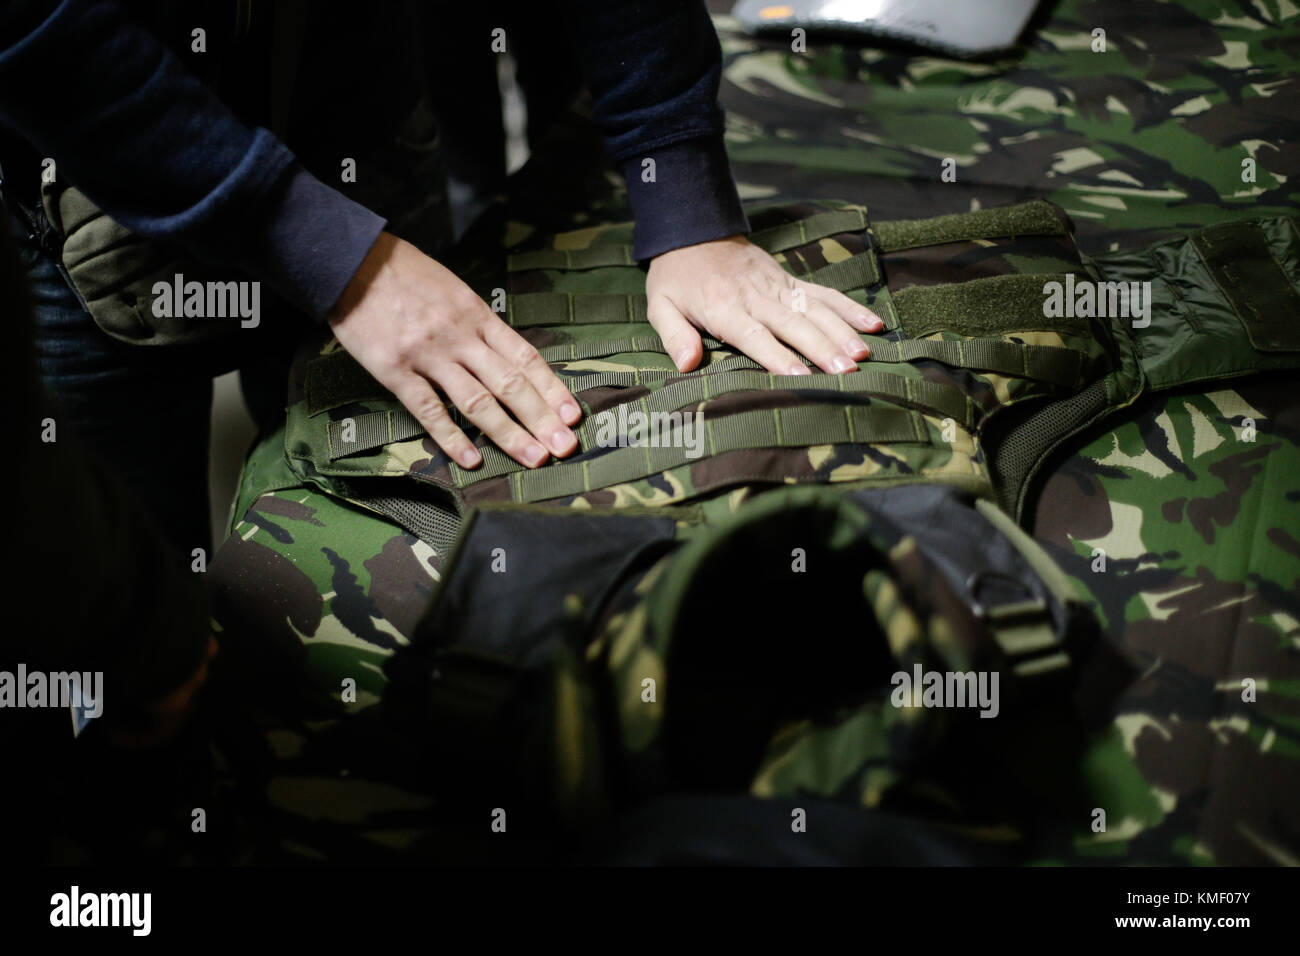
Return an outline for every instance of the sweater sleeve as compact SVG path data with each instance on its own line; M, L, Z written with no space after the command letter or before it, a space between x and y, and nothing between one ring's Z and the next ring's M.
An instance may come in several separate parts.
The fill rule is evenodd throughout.
M624 176L635 219L634 255L644 260L675 248L750 231L729 166L723 141L723 114L717 100L721 74L721 48L704 5L698 0L568 0L566 6L576 51L595 102L594 117L603 129L609 153Z
M311 176L268 130L245 126L148 30L129 18L118 4L106 0L7 0L0 32L0 121L56 163L56 169L117 221L144 236L175 241L209 262L239 268L266 282L309 314L323 319L361 263L385 221ZM49 68L54 63L76 65L62 70Z

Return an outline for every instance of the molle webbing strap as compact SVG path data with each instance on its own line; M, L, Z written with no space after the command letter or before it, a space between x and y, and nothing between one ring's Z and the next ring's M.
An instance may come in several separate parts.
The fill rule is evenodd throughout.
M1044 290L1047 283L1056 281L1064 290L1066 279L1065 273L1053 274L1009 274L940 285L908 286L891 294L902 330L908 338L915 338L941 331L949 331L975 337L1034 330L1044 330L1083 337L1090 334L1088 319L1076 317L1046 317L1043 311L1048 297Z
M545 293L524 293L508 297L506 319L513 328L608 323L647 323L647 300L643 294L549 292ZM842 292L875 285L880 277L874 254L867 252L815 269L803 277L807 281Z
M506 319L513 328L573 324L624 323L646 323L646 297L639 294L561 293L528 293L511 296L507 301Z
M862 231L866 226L866 217L862 209L842 209L819 213L807 218L757 231L749 236L749 241L770 253L781 252L841 233ZM546 249L514 254L507 256L507 271L512 272L545 269L580 271L599 268L637 265L630 245L618 243L604 243L581 249Z
M1023 345L996 340L942 341L911 338L898 343L867 339L872 351L871 362L898 363L930 358L948 365L1010 375L1020 375L1063 387L1073 387L1080 373L1084 357L1073 349ZM771 381L789 378L788 388L798 390L819 389L871 393L923 405L971 427L973 410L963 392L933 383L887 375L868 368L844 375L778 376ZM306 386L309 415L333 406L382 394L382 389L346 352L338 351L315 359L309 367ZM330 422L328 430L329 452L331 460L415 437L423 431L411 416L400 409L354 415L352 441L343 441L345 421ZM547 362L584 360L626 352L666 352L658 335L623 340L550 346L539 350ZM575 393L595 387L641 385L676 370L644 369L625 372L601 372L568 380ZM716 362L708 374L737 370L759 370L758 365L739 354ZM708 350L726 347L707 335L703 343ZM452 410L458 425L464 428L463 417Z
M606 243L573 250L557 249L545 249L513 254L507 256L507 271L514 272L543 269L574 271L621 266L636 266L638 262L632 257L631 246L618 243Z
M406 409L399 407L388 410L365 413L327 423L327 440L329 459L333 460L413 438L423 434L425 430Z
M823 373L799 376L777 376L755 367L713 371L671 383L629 404L648 421L651 415L677 411L726 394L753 390L828 391L875 396L917 405L958 422L969 431L974 420L974 404L962 390L920 379L867 369L841 375ZM327 423L327 440L330 460L370 451L381 446L422 436L425 429L403 408L360 414L349 419ZM465 486L523 468L491 444L480 449L485 462L478 468L466 472ZM639 373L604 373L567 383L577 395L591 387L641 384ZM616 414L615 407L587 417L575 431L582 453L598 447L596 433L601 429L603 416ZM627 377L625 382L613 380L615 376Z
M686 378L661 388L644 398L650 404L649 411L673 411L731 392L753 390L806 392L825 391L877 396L919 405L944 417L952 417L969 430L974 422L974 403L963 390L916 377L904 376L868 368L844 374L814 373L810 375L788 376L769 373L747 357L737 356L709 368L706 374ZM597 387L623 387L646 383L646 377L639 371L600 373L592 376L571 379L566 383L575 394Z
M896 343L886 341L871 343L871 360L886 362L909 362L921 359L931 359L953 367L968 368L1014 376L1021 376L1063 387L1074 387L1078 380L1084 359L1083 354L1073 349L1048 346L1025 345L994 339L946 340L909 339Z
M974 413L971 404L961 391L914 379L869 370L841 375L823 374L800 376L776 376L765 371L735 370L709 375L690 377L665 386L643 397L588 416L576 432L583 453L598 447L597 436L619 414L618 409L624 406L647 422L654 416L690 408L710 399L737 392L760 390L788 390L804 393L808 390L821 390L864 395L869 394L918 403L922 394L944 406L944 412L967 426Z
M866 228L866 216L862 209L853 208L817 213L810 217L756 231L749 236L749 241L770 253L784 252L790 249L842 233L860 232Z
M1085 358L1083 354L1073 349L1048 346L1025 345L992 339L975 339L964 341L909 339L897 343L886 340L863 337L871 352L870 361L894 363L931 359L953 367L968 368L1014 376L1022 376L1062 387L1075 387ZM549 363L603 358L622 353L645 352L667 353L658 336L642 336L622 340L555 345L540 349L543 359ZM704 347L711 350L729 347L710 336L702 336ZM805 365L812 365L808 359L801 359Z
M806 281L842 292L876 285L880 280L880 273L874 252L869 250L838 262L832 263L814 270L802 277Z
M660 354L668 354L657 334L637 336L625 339L567 343L539 348L542 359L548 363L579 361L606 357L625 352L652 352ZM701 336L705 348L716 349L725 346L717 340L706 336Z
M687 427L704 428L702 457L719 455L730 451L755 448L802 447L825 444L928 442L929 433L919 413L888 406L843 406L832 415L814 405L739 413L714 421L703 415ZM653 447L646 445L616 448L603 455L585 460L559 463L533 471L516 471L510 478L512 500L520 502L532 502L583 493L641 478L699 460L687 446ZM452 464L458 487L467 473Z
M919 247L959 241L996 237L1027 235L1065 235L1068 229L1049 204L1040 199L1016 205L923 219L876 222L872 227L878 249L883 252L896 252Z
M1254 348L1266 352L1283 352L1300 350L1300 296L1273 255L1266 236L1257 223L1241 222L1212 226L1193 234L1192 241L1204 260L1214 279L1243 325Z

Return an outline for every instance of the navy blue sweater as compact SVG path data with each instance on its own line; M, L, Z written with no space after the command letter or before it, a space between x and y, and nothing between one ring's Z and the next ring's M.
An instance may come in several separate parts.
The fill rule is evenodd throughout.
M111 0L0 0L0 122L58 164L58 170L114 218L142 235L178 242L210 262L243 268L315 318L326 316L385 224L383 219L312 176L268 130L245 124L208 90L151 30ZM571 31L611 157L625 176L636 221L635 255L644 260L671 249L748 231L725 154L717 95L721 67L718 41L701 0L567 0L559 5ZM654 182L642 181L645 158L655 160ZM373 15L372 6L357 4L357 16Z

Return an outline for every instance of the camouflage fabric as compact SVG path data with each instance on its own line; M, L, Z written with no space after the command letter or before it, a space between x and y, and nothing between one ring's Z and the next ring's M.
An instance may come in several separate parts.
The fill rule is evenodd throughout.
M1113 725L1093 741L1086 761L1097 806L1107 807L1110 825L1105 833L1086 834L1073 848L1081 859L1248 865L1300 863L1296 795L1300 780L1296 744L1300 554L1295 537L1300 501L1300 420L1290 379L1276 378L1140 401L1125 422L1088 442L1048 476L1036 509L1036 535L1059 564L1091 595L1104 628L1138 660L1143 674L1116 701Z
M1300 559L1293 538L1298 446L1294 402L1283 384L1263 381L1196 386L1137 400L1128 419L1081 435L1074 451L1059 457L1022 519L1086 591L1112 639L1143 665L1144 674L1115 701L1109 724L1069 749L1067 766L1048 769L1031 762L1051 747L1022 748L993 770L1047 798L1037 812L974 792L991 771L951 755L951 771L932 793L938 806L964 797L968 808L953 824L1039 862L1296 863L1295 644ZM746 196L776 201L824 197L868 203L876 220L965 211L1039 196L1069 211L1084 252L1131 249L1217 221L1294 212L1297 161L1285 94L1294 82L1299 16L1288 4L1059 2L1032 27L1023 54L980 64L810 41L807 55L741 36L722 17L730 150ZM246 655L257 707L260 772L239 777L250 815L263 820L258 858L352 859L371 853L419 851L455 858L447 842L463 830L444 824L429 792L383 752L372 714L383 679L375 667L411 637L446 557L391 522L304 484L282 462L283 436L270 436L251 459L231 538L214 563L228 647ZM523 251L546 235L620 217L621 200L602 178L557 175L573 155L551 150L529 164L544 182L565 185L553 206L525 188L488 216L459 269L483 291L501 283L505 246ZM804 787L824 754L825 728L794 728L775 740L754 792L763 797ZM752 495L715 493L707 507L730 512ZM663 502L682 499L686 484L653 488ZM1107 30L1108 53L1092 53L1092 28ZM356 702L339 699L343 680L358 681ZM956 159L956 181L943 182L941 161ZM1255 183L1241 180L1245 158L1256 159ZM1253 679L1256 700L1242 700L1243 678ZM524 224L499 241L506 216ZM1106 811L1106 830L1094 831L1096 809ZM1096 570L1095 547L1106 551L1105 571Z
M1020 49L997 58L971 62L909 52L829 43L810 30L806 54L791 53L790 39L753 39L724 14L715 18L724 47L723 102L728 112L728 150L745 198L831 197L869 203L877 220L957 212L1043 197L1061 206L1077 224L1080 247L1087 253L1139 247L1177 232L1244 215L1284 214L1297 206L1300 159L1295 112L1288 105L1299 90L1300 10L1286 0L1240 3L1235 0L1060 0L1042 5ZM1105 31L1105 52L1094 52L1096 30ZM944 160L952 160L950 182L943 179Z
M1042 283L1069 274L1087 275L1070 238L1066 221L1041 202L998 212L996 217L943 223L952 233L1019 228L1021 235L981 236L936 245L880 250L862 207L805 204L752 210L756 242L798 243L774 253L789 271L816 281L847 265L866 274L840 281L841 289L870 304L886 321L887 333L871 340L876 356L850 375L770 376L735 349L710 339L701 369L684 376L676 372L633 298L644 293L644 272L632 266L603 266L586 269L522 268L496 276L480 292L491 300L493 287L505 290L506 317L540 350L585 406L580 455L529 474L491 447L482 447L485 467L468 473L451 463L390 397L331 344L301 368L291 392L286 441L290 467L312 485L362 504L358 488L370 477L404 475L452 494L460 509L493 501L561 501L574 507L658 506L702 499L724 490L732 506L745 496L746 476L766 483L940 480L991 493L975 435L996 415L1023 402L1069 394L1109 369L1111 332L1103 325L1044 317ZM646 417L655 412L700 416L708 432L708 448L676 455L601 446L604 415L621 406ZM831 404L856 412L861 434L835 441L800 438L797 414L784 416L768 440L727 434L729 428L769 426L775 412ZM544 262L554 253L578 262L582 253L625 248L631 229L625 224L546 236L544 249L516 244L510 258L516 266ZM808 230L826 216L848 216L860 225L806 240L790 227ZM957 313L942 319L926 309L934 291L959 296ZM589 305L621 313L596 321L568 321L569 312ZM556 316L526 314L530 305L550 308ZM976 312L997 310L977 328ZM940 351L903 352L904 343ZM399 437L395 415L407 423ZM363 437L374 426L380 437Z

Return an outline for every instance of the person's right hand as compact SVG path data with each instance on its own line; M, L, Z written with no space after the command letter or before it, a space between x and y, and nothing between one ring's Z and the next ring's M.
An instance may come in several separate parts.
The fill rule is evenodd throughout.
M481 462L481 454L451 418L435 386L494 443L522 465L538 467L552 454L564 457L578 446L570 427L582 416L579 404L534 348L515 332L452 272L404 241L385 232L380 235L328 318L339 343L407 408L442 450L465 468L474 468Z

